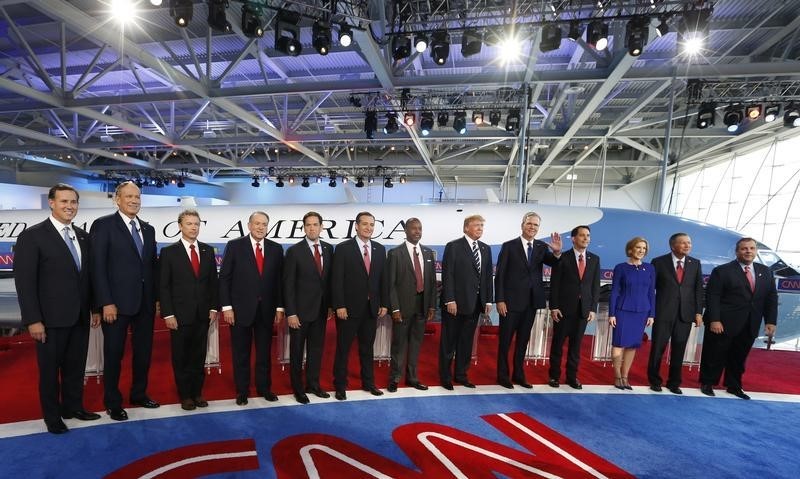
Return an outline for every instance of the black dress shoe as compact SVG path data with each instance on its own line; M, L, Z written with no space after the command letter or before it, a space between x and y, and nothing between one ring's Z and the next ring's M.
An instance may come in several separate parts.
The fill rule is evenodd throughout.
M61 414L63 419L70 419L74 418L83 421L90 421L100 419L101 415L81 409L70 413Z
M61 434L65 433L69 431L67 427L61 419L57 419L54 421L45 421L47 431L53 434Z
M294 397L298 403L303 404L308 404L310 401L308 397L305 393L294 393Z
M120 407L121 408L111 408L107 409L107 413L112 420L119 421L124 421L128 419L128 415L124 409Z
M513 386L511 382L507 380L499 380L498 383L501 386L508 389L513 389Z
M316 387L318 388L308 388L306 389L306 393L311 393L315 395L316 397L325 399L330 398L330 394L328 392L324 391L320 388Z
M673 387L668 387L668 390L672 393L678 395L682 395L683 393L679 386L675 386Z
M343 390L337 390L335 393L335 398L340 401L346 400L347 399L346 392Z
M582 390L582 385L577 379L573 381L568 381L568 385L572 388L578 390Z
M444 382L443 384L442 382L442 387L447 390L453 391L454 390L454 386L453 385L451 382Z
M272 391L268 391L262 394L262 395L264 399L270 402L274 402L278 401L278 397Z
M383 391L373 386L366 388L362 388L363 391L369 392L374 396L380 396L384 395Z
M200 396L193 398L196 407L200 408L204 408L208 406L208 402L203 398Z
M387 388L387 391L391 393L392 393L396 392L398 387L398 383L396 382L390 382Z
M707 385L703 384L705 385L701 385L700 390L704 395L711 396L715 396L715 393L712 386L711 385Z
M143 408L152 409L159 408L160 404L148 397L145 397L139 400L131 400L131 404L143 407Z
M550 387L557 388L560 386L558 379L555 379L551 378L550 380L549 378L548 384Z
M468 379L465 379L460 381L458 380L455 381L455 382L462 385L467 388L474 388L476 387L475 384L471 383Z
M727 388L726 390L728 393L733 395L741 399L746 400L750 400L750 396L745 393L742 389L734 388Z
M655 392L661 392L663 387L657 384L651 384L650 387L651 390Z
M246 405L248 404L248 400L247 395L243 394L238 394L236 397L236 405Z
M419 382L414 382L412 383L407 383L406 382L407 386L413 387L415 389L419 390L424 391L428 390L428 386Z
M193 399L188 398L186 399L182 399L181 402L181 407L183 410L190 411L195 409L196 405Z

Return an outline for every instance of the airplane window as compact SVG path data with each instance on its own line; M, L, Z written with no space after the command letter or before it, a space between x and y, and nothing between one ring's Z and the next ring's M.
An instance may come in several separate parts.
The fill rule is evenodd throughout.
M787 277L799 275L798 271L787 264L774 252L770 250L759 250L758 257L759 262L769 267L773 274L780 277Z
M759 250L758 253L759 258L759 262L765 265L770 267L774 264L782 260L772 251L766 250Z

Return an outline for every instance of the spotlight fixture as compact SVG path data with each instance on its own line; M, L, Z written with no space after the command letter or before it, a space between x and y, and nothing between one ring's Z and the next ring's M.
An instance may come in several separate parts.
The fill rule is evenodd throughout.
M397 61L410 57L411 53L411 37L406 35L396 35L392 40L392 55L394 60Z
M424 34L421 33L414 36L414 46L415 50L419 53L423 53L427 49L428 45L428 37Z
M761 115L762 111L762 104L751 104L746 106L746 116L749 120L753 121L758 119Z
M342 176L341 178L342 184L346 184L348 183L348 179L347 176Z
M600 20L596 20L591 22L590 22L587 28L587 38L586 42L597 50L602 51L606 49L608 45L608 30L609 32L608 24Z
M226 33L230 32L232 28L226 17L226 9L228 6L228 0L209 0L208 5L208 16L207 21L209 26L214 30L222 33Z
M466 125L466 111L456 111L454 114L453 125L453 129L461 135L465 134L467 130Z
M289 176L288 181L290 185L293 184L294 184L295 180L294 176Z
M333 188L337 186L336 176L335 172L331 172L329 176L329 181L328 186Z
M489 121L492 127L498 127L501 120L501 112L498 110L492 110L489 114Z
M185 186L185 184L183 180L183 178L182 176L178 178L176 186L179 188L184 188Z
M765 122L772 122L776 120L780 112L780 105L776 103L777 104L770 104L766 106L765 111Z
M403 121L405 125L410 127L414 125L416 120L415 115L414 113L410 112L405 112Z
M481 32L473 29L467 29L462 33L461 48L462 57L468 57L480 53L483 41L483 36Z
M429 111L425 111L421 113L420 125L420 129L423 136L428 136L433 128L434 124L433 112Z
M484 124L484 113L481 111L473 111L472 116L472 122L477 125L481 125Z
M791 128L800 126L800 108L796 103L792 102L786 106L784 116L784 125Z
M162 0L150 0L149 2L151 5L156 7L161 6L162 2Z
M355 183L355 187L360 188L364 187L364 181L363 177L359 176L358 178L357 176L357 182Z
M252 180L251 186L257 188L260 186L259 179L259 177L255 175L252 178L253 182Z
M437 118L437 123L440 128L446 126L449 121L449 113L446 111L442 111L438 113Z
M245 3L242 7L241 24L242 31L244 35L250 38L261 38L263 35L263 30L261 17L259 9L249 3Z
M397 121L397 117L395 112L389 112L386 116L387 121L385 126L383 130L384 134L394 134L399 130L399 126Z
M285 187L284 186L283 178L280 175L279 177L278 175L277 180L275 186L279 188Z
M349 47L352 43L353 39L353 35L352 30L350 26L346 24L340 24L339 31L339 42L341 46L345 47Z
M716 104L712 102L702 102L699 108L696 123L697 129L704 129L714 125L716 106Z
M310 186L309 177L303 177L303 180L301 184L302 187L307 188Z
M387 177L385 178L384 187L387 188L392 188L393 186L392 180L391 177Z
M366 139L373 139L378 126L377 114L374 110L370 110L365 113L364 130L366 134Z
M183 28L187 27L193 16L193 5L192 0L170 0L170 16L173 18L176 25Z
M355 107L357 108L361 108L362 104L362 103L361 99L353 95L350 95L349 100L350 104Z
M401 175L399 179L400 184L405 184L407 180L405 175Z
M684 13L678 31L679 35L678 42L682 49L683 53L690 55L695 55L700 53L709 35L709 18L712 12L710 8L700 10L691 10Z
M629 20L626 26L625 45L630 55L635 57L641 55L644 47L647 44L649 35L649 17L643 16L638 16Z
M581 26L579 20L571 20L569 30L567 37L573 41L577 41L581 36Z
M331 29L329 23L318 20L313 24L312 31L312 45L320 55L327 55L330 50L332 39Z
M562 29L556 24L550 23L542 26L542 36L540 44L540 51L544 53L550 51L559 50L562 37Z
M275 48L279 51L291 56L298 56L302 51L302 45L299 40L300 36L300 27L298 26L300 19L299 13L285 10L279 10L275 26Z
M432 33L431 48L431 57L437 65L445 65L449 57L450 41L450 34L443 30L439 30Z
M730 104L726 109L723 115L723 122L726 126L728 132L733 133L737 132L742 121L744 117L744 115L740 104Z
M520 113L519 109L510 109L506 120L505 129L509 132L513 132L519 129L520 125Z
M667 18L666 16L662 16L660 17L659 18L659 24L656 28L656 32L659 37L661 37L665 35L669 32L669 27L667 23Z

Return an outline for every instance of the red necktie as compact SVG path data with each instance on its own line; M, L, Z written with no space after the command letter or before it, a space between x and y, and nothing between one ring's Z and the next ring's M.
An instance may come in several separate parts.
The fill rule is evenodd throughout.
M422 293L424 290L424 285L423 281L421 264L419 258L419 254L415 245L414 250L414 270L416 282L416 289L417 293Z
M677 263L676 270L676 275L678 283L681 284L683 280L684 276L684 269L682 265L682 261L680 259Z
M190 247L190 252L191 262L194 273L197 278L199 278L200 272L200 264L199 257L196 251L195 245L193 243Z
M578 267L579 277L582 281L583 275L584 277L585 265L584 258L583 254L579 254L578 261Z
M256 264L260 277L263 273L264 257L262 249L260 243L256 243Z
M370 271L370 259L369 254L368 247L365 243L363 246L364 251L363 256L365 268L368 275L369 275Z
M744 267L746 279L747 279L750 286L752 292L754 293L755 289L755 282L749 265L748 265Z
M316 243L312 246L314 246L314 258L316 266L320 275L322 275L323 271L322 262L321 256L319 250L319 244Z

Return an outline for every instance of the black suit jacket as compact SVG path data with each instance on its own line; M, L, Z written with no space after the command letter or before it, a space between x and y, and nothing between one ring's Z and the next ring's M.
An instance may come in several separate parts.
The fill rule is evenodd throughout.
M14 268L15 282L21 313L22 324L26 326L39 322L43 323L47 328L72 326L80 320L88 324L90 319L91 297L90 266L91 258L88 233L77 227L73 227L81 252L81 270L79 271L61 234L48 219L23 231L18 238L14 252Z
M218 294L219 290L215 255L212 247L202 242L196 242L200 264L200 272L199 277L195 276L190 260L182 242L179 241L162 249L159 262L160 268L160 308L162 317L175 316L179 325L193 324L198 318L208 318L208 312L213 309L219 310Z
M760 324L762 320L767 324L777 324L777 294L775 282L771 271L764 265L757 263L752 263L752 270L755 281L755 292L751 291L750 286L740 265L736 260L716 267L712 272L706 290L706 308L704 319L705 324L715 321L721 321L726 335L734 336L747 327L753 337L757 337Z
M580 311L583 318L588 318L590 311L596 311L599 302L600 282L600 264L599 257L587 250L584 255L586 264L583 279L579 278L577 261L573 248L562 253L559 261L552 271L550 286L550 309L560 309L563 315L575 310L575 305L580 304Z
M355 239L351 238L341 243L335 248L331 281L332 304L335 309L346 307L350 315L360 310L369 296L370 313L375 316L381 307L388 307L385 273L384 269L386 254L384 246L374 241L370 241L371 248L370 265L370 272L368 276L364 264L362 252Z
M157 257L154 227L138 219L143 239L143 252L140 258L130 231L130 226L123 221L118 212L101 217L94 221L90 231L91 245L91 272L95 306L100 307L112 304L116 305L119 314L134 315L141 310L154 315L158 291L157 282Z
M285 313L287 317L297 315L300 321L306 323L316 321L331 306L329 284L329 280L332 268L333 252L332 245L319 240L323 268L322 275L319 274L314 258L313 253L305 238L288 249L285 257L283 274L284 302Z
M492 280L493 268L491 248L483 242L477 241L481 256L481 272L477 270L473 258L471 246L464 237L448 242L445 248L442 266L442 289L441 300L443 305L455 301L459 315L466 315L475 313L476 297L479 297L480 304L484 305L493 302L493 287Z
M406 243L405 242L389 251L388 260L389 313L399 310L402 318L411 318L416 312L416 280L413 259L407 248ZM435 308L436 301L435 254L431 249L418 243L419 259L423 269L423 313L427 314L429 310Z
M236 325L247 327L252 326L255 320L262 320L272 323L278 307L282 307L283 293L282 289L283 251L280 245L268 239L264 238L264 260L263 275L259 276L251 240L249 235L227 242L219 275L220 292L219 299L222 306L232 306L234 310ZM256 319L259 297L261 301L261 317Z
M504 243L499 254L495 277L495 302L505 302L509 311L520 312L526 311L528 308L539 309L545 308L546 304L544 285L542 277L542 263L553 267L559 260L550 252L546 243L538 240L533 240L531 265L527 259L527 246L523 246L521 239L518 237Z
M684 275L682 283L678 283L671 253L654 258L651 262L655 269L656 279L656 303L654 320L658 321L660 317L668 321L677 316L682 322L693 322L696 314L702 314L703 291L702 268L699 260L688 255L683 259Z

